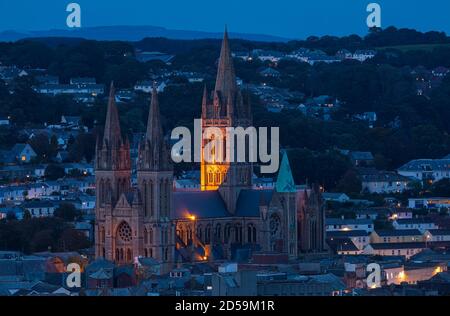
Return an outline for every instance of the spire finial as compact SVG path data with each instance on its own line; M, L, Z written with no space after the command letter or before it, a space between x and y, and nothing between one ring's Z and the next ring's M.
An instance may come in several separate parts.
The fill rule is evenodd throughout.
M237 89L235 73L229 42L228 33L227 27L225 25L225 29L222 44L218 67L215 90L223 93L221 94L228 95L228 91L234 91Z

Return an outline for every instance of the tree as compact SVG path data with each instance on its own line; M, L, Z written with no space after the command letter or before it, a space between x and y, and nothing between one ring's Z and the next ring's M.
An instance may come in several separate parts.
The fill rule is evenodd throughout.
M44 173L46 178L50 180L56 180L64 177L65 175L65 170L61 167L55 164L49 164L46 168Z
M42 251L46 251L53 248L54 243L54 239L53 232L51 229L45 229L34 234L33 239L30 246L31 246L32 251L37 252Z
M430 189L432 195L435 196L439 196L446 197L450 196L450 180L449 178L445 178L443 179L438 181L434 183L433 184Z
M6 217L7 221L10 221L17 220L17 217L15 213L11 211L9 212L8 212Z
M343 177L339 182L337 186L336 190L346 193L350 195L358 195L362 190L362 186L361 181L356 171L352 169L352 170L347 171L345 175Z
M81 232L71 228L67 228L62 234L58 242L63 251L73 251L83 249L90 247L91 244L87 237Z
M80 216L80 211L76 209L74 205L70 203L61 203L59 207L54 211L54 216L62 219L65 221L71 222L75 220L76 218Z
M32 216L29 210L27 209L26 209L23 214L23 220L29 220L33 217Z

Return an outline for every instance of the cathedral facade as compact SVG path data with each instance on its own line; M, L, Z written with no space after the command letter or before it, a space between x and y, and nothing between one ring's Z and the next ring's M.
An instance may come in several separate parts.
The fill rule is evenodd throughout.
M146 135L139 145L137 167L137 186L131 186L131 170L130 145L121 133L113 86L111 86L103 139L97 142L95 167L96 171L96 209L95 242L96 257L102 257L120 264L132 263L138 257L151 257L164 264L168 268L180 262L224 260L234 258L240 250L249 253L258 252L282 254L294 261L301 253L321 252L325 249L324 208L319 187L298 188L294 183L287 155L283 153L276 183L274 189L253 189L253 165L248 162L216 162L201 158L201 182L199 191L175 191L173 184L173 167L169 149L164 139L156 90L152 92ZM237 84L227 32L225 32L220 55L215 88L210 92L204 90L202 105L202 128L213 127L221 129L226 139L226 127L249 127L252 123L250 103L245 101ZM202 150L210 140L205 138L202 143Z

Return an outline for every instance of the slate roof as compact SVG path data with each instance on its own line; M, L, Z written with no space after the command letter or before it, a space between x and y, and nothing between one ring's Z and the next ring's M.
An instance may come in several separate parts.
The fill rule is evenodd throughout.
M433 235L438 236L445 236L450 235L450 229L431 229L427 231L429 232Z
M371 247L376 250L380 249L408 249L415 248L422 249L426 248L426 244L423 242L413 242L409 243L374 243L370 244Z
M350 231L332 231L326 232L327 239L328 238L337 238L356 237L363 237L361 236L367 237L368 235L367 231L363 230L352 230Z
M189 215L193 215L199 218L222 218L231 217L232 215L227 211L226 206L219 192L217 191L188 191L186 192L180 191L173 194L174 200L174 212L172 215L173 219L181 219L185 218ZM273 194L273 190L242 190L238 198L236 208L235 217L260 217L259 208L260 200L262 199L268 203L270 202Z
M377 230L376 233L381 237L401 236L413 236L422 235L422 234L419 230L415 229L409 229L404 230Z
M413 160L407 163L399 168L398 171L438 171L438 170L442 171L446 171L450 170L450 159L419 159L417 160Z

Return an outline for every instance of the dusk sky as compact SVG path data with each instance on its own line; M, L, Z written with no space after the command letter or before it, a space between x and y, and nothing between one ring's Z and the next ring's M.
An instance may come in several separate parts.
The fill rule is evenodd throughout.
M207 31L215 32L223 30L224 23L228 25L231 32L260 33L292 38L302 38L312 35L345 35L353 33L365 34L367 30L365 22L367 17L366 6L373 1L382 5L382 27L391 26L415 28L422 31L436 30L450 33L450 0L380 0L376 1L366 0L316 0L312 1L286 0L228 0L224 1L214 0L126 0L80 0L76 1L62 0L0 0L0 31L9 30L45 30L53 28L64 29L67 15L65 8L69 2L78 2L82 9L82 26L133 25L152 25L175 29Z

